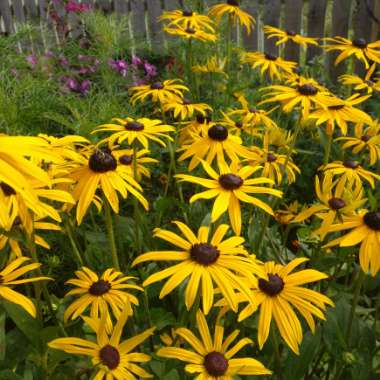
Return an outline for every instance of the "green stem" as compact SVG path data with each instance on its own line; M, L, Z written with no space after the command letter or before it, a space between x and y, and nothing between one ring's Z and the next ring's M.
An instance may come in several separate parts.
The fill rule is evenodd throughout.
M228 102L228 98L230 90L231 78L231 66L232 46L232 18L229 14L227 28L226 50L227 61L226 66L226 71L228 76L227 86L227 90L225 96L225 101L226 105Z
M113 268L119 271L120 271L120 266L117 251L115 238L114 231L112 216L110 206L106 197L103 197L103 201L105 218L106 225L108 236L111 252Z
M134 227L135 232L136 248L138 255L140 252L140 241L139 224L140 226L139 219L138 201L135 197L134 200L134 216L135 220ZM138 182L138 170L137 153L138 153L136 144L133 144L133 175L136 182Z
M281 359L279 348L279 345L275 329L273 327L271 330L271 337L273 348L274 359L276 366L276 370L277 378L280 380L282 380L282 376Z
M332 144L332 133L328 133L328 140L327 145L325 150L324 159L324 163L325 165L328 164L330 156Z
M78 248L75 240L74 237L71 224L70 225L70 220L65 220L64 225L65 223L65 230L68 236L73 250L74 258L77 262L79 266L80 267L84 266L84 261Z

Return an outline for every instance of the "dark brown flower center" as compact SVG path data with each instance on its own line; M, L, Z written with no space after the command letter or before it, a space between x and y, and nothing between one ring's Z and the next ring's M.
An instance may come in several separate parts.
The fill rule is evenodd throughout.
M219 125L213 125L208 131L208 136L212 139L218 141L223 141L227 139L228 137L228 130L225 126Z
M211 352L204 357L204 365L209 375L215 377L223 376L226 372L228 368L228 361L222 353L216 352Z
M358 168L359 165L358 162L349 159L349 160L344 161L343 164L346 168L354 169Z
M144 124L141 123L136 121L130 121L126 123L124 127L126 130L133 131L139 131L144 130Z
M1 285L4 281L4 279L2 275L0 275L0 283Z
M287 35L292 37L296 36L297 33L295 31L289 30L291 31L286 31L286 33Z
M92 284L89 289L89 293L92 295L96 296L100 296L108 292L111 288L111 284L107 281L102 280L98 280L97 282L92 283Z
M356 47L361 49L365 49L367 47L367 43L365 39L361 38L357 38L359 39L355 39L352 41L352 45Z
M318 89L314 86L311 84L305 84L301 86L298 86L298 90L301 95L308 96L316 95L318 93Z
M273 61L276 61L278 57L269 53L265 53L265 59Z
M219 250L214 246L206 243L198 243L200 244L195 244L191 247L190 252L190 256L193 260L202 265L207 266L216 262L220 254Z
M232 190L240 188L243 184L243 180L240 176L230 173L228 174L224 174L220 175L219 180L220 185L225 189L228 190Z
M380 231L380 213L379 211L377 212L368 212L364 215L363 219L365 224L371 229L376 231Z
M268 153L267 156L267 162L275 162L277 159L276 155L275 155L272 153Z
M256 109L252 107L250 109L249 107L249 112L252 113L257 113L258 112L257 109Z
M185 9L187 10L183 10L182 13L182 15L186 17L190 17L193 16L193 11L189 10Z
M22 221L20 217L18 216L17 215L12 224L12 228L15 228L22 224Z
M193 28L189 27L188 26L185 30L186 33L191 34L195 34L196 30Z
M367 134L365 136L364 134L361 138L362 141L364 142L368 142L371 138L371 136Z
M124 155L119 158L119 162L124 165L131 165L133 161L133 155Z
M240 129L241 128L243 127L243 123L239 121L237 121L236 123L235 121L235 126Z
M329 199L328 203L331 209L336 210L338 210L345 207L346 205L345 201L343 199L335 197L334 197L330 199Z
M185 97L182 101L183 104L186 105L192 104L192 101L190 99L186 98Z
M261 291L270 296L274 296L278 294L282 291L284 287L284 283L281 277L280 277L276 274L269 274L268 276L268 280L267 280L260 278L258 282L258 285Z
M202 124L211 122L211 116L197 115L196 119L199 124Z
M227 4L229 5L236 6L240 6L240 1L238 0L227 0Z
M88 165L91 170L98 173L104 173L108 171L112 171L116 169L117 167L117 162L113 155L110 153L104 150L98 150L90 156Z
M371 80L365 80L365 83L370 87L372 87L374 84L375 83Z
M343 104L338 104L340 105L336 105L330 106L327 108L330 110L340 110L344 108L346 106Z
M155 82L151 84L150 88L154 90L159 90L164 88L164 84L161 82Z
M5 195L7 196L14 195L16 194L15 190L10 186L7 184L3 182L1 182L0 185L0 187Z
M110 345L106 345L100 350L99 355L100 358L103 364L107 366L110 370L116 369L119 365L120 361L120 355L118 350L114 347Z

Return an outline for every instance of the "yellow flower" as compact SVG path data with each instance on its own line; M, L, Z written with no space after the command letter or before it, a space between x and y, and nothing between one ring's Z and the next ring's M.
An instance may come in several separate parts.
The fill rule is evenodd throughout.
M33 263L22 266L25 262L31 260L26 257L20 257L9 263L0 273L0 296L10 302L20 306L33 317L36 318L36 309L32 301L23 295L10 288L16 285L45 280L52 280L48 277L35 277L23 279L17 279L21 276L40 267L41 263Z
M325 175L337 176L339 177L339 181L343 183L342 187L346 184L349 186L362 186L362 180L367 181L373 189L375 184L375 179L380 181L380 175L376 174L364 169L358 162L350 159L348 159L344 161L336 161L328 164L320 168L324 171Z
M372 77L377 66L377 63L373 63L363 79L356 75L352 75L346 74L339 77L340 82L341 82L345 85L354 85L354 90L359 91L366 90L368 94L372 94L374 90L375 91L380 91L380 82L379 78L372 78Z
M178 221L172 222L178 227L185 239L172 232L158 228L154 229L154 235L176 246L180 250L172 251L158 251L148 252L135 259L132 266L148 261L180 261L180 263L153 274L144 281L143 287L170 277L161 290L159 297L161 299L171 292L188 278L185 294L185 305L189 311L198 294L202 294L203 313L208 314L214 303L214 282L225 297L232 310L237 311L235 288L246 295L249 290L249 283L257 281L252 274L261 275L261 266L253 260L246 257L247 253L243 246L244 238L235 236L222 241L230 226L223 224L218 226L214 234L210 236L210 228L205 226L200 227L196 236L189 227ZM239 281L236 272L243 276L245 281Z
M231 112L230 115L227 114L222 111L223 119L218 123L221 125L228 127L230 132L231 132L235 135L240 136L242 131L252 136L259 136L260 134L260 129L256 127L255 127L254 123L249 122L245 120L239 114L237 119L236 117L236 112L233 116ZM237 120L235 121L236 118Z
M176 333L191 346L192 350L176 347L165 347L160 349L157 353L158 356L179 360L190 363L186 365L185 369L188 373L195 374L199 374L196 379L219 380L233 380L236 375L270 375L271 371L265 368L262 363L252 358L233 358L245 345L252 344L252 340L248 338L244 338L239 341L232 347L229 347L239 334L239 330L234 330L224 341L224 327L217 324L215 327L214 338L212 339L206 319L200 310L196 316L197 326L201 340L195 336L191 330L184 328L177 329Z
M140 334L120 342L123 331L128 315L127 311L124 310L117 322L110 336L108 336L105 327L105 318L98 320L85 317L83 319L91 328L96 334L96 342L75 337L68 337L55 339L47 344L49 347L54 349L61 350L67 353L92 357L92 363L97 372L93 380L108 380L135 379L136 377L145 378L151 378L152 376L136 364L146 362L150 360L150 355L131 351L138 346L154 333L155 328L152 328Z
M115 118L111 120L119 124L104 124L96 127L92 133L105 132L113 132L112 135L103 140L103 142L107 142L112 146L116 143L121 144L126 140L130 147L136 140L142 144L145 149L148 149L148 139L156 142L165 147L165 143L157 137L162 137L172 141L172 138L166 133L175 131L174 127L164 124L163 125L161 120L155 119L142 118L134 119L130 117L125 118Z
M297 354L299 354L299 345L301 344L303 337L302 327L297 315L294 311L293 306L303 316L311 330L314 334L315 328L314 316L319 318L325 320L324 312L326 309L326 305L334 306L333 302L327 297L313 290L300 286L328 278L329 277L325 274L313 269L307 269L299 271L296 273L291 273L296 267L309 260L306 258L296 258L286 265L276 264L274 261L264 262L264 268L269 279L260 278L257 287L251 290L252 295L259 305L258 340L259 348L262 349L269 335L272 318L273 318L282 337L288 346ZM258 306L250 303L240 312L238 321L240 322L253 314L257 309ZM241 295L239 302L247 302L245 295ZM223 299L217 306L224 306L225 303Z
M353 154L358 154L363 151L368 151L370 159L369 161L370 165L374 165L378 161L380 160L380 123L376 120L371 123L368 127L364 128L363 123L359 123L355 125L354 136L352 137L341 137L336 139L335 141L346 141L342 146L343 149L351 149Z
M380 50L376 50L380 47L380 40L370 43L368 43L365 39L361 38L350 40L339 36L332 38L325 38L325 41L333 43L331 45L327 45L323 46L328 52L336 50L341 52L338 56L335 61L335 65L339 64L343 60L353 55L359 60L365 64L366 69L370 68L369 61L380 63Z
M112 328L112 314L118 320L125 306L129 315L134 314L130 304L139 305L138 299L132 294L126 291L133 289L143 291L141 287L128 282L136 277L126 276L112 268L106 270L100 277L95 273L86 267L82 267L81 269L75 272L76 278L68 280L66 283L76 287L69 291L64 297L75 296L80 296L65 310L64 317L65 323L70 319L75 319L85 313L88 307L91 306L90 314L91 318L101 318L105 317L107 329L109 332Z
M356 210L362 207L366 202L366 198L363 198L364 192L362 186L347 186L343 181L333 181L331 176L326 176L321 183L318 176L315 177L315 191L318 198L320 201L309 208L302 211L298 216L293 219L293 222L298 223L310 218L313 214L322 219L322 225L314 232L320 236L322 241L324 239L330 226L334 223L336 219L341 220L342 216L351 216L356 214Z
M259 127L263 126L267 128L274 128L278 125L268 116L274 109L267 111L256 108L258 107L251 106L243 94L236 93L238 94L234 94L241 105L241 108L235 109L227 113L230 116L239 115L242 119L242 124L249 124L253 127ZM250 128L243 130L250 135Z
M204 116L202 115L198 115L194 120L183 123L184 127L179 130L179 138L180 146L182 146L191 144L198 138L202 135L202 129L208 128L208 127L212 121L209 115Z
M136 155L137 167L137 182L141 181L143 175L144 176L150 179L150 171L143 164L157 163L158 161L150 157L144 157L148 154L150 154L150 150L145 149L138 150ZM133 149L123 149L119 150L114 150L112 154L118 160L118 164L125 166L130 176L134 177L134 153Z
M246 202L262 209L273 216L273 210L268 204L259 199L247 194L269 194L278 197L282 197L282 192L278 190L258 185L267 184L272 185L275 183L270 179L261 177L255 178L248 178L254 173L260 170L260 165L254 168L250 166L245 166L239 169L238 164L233 164L229 167L228 165L224 164L219 165L219 174L213 170L207 162L202 161L203 168L212 179L206 179L188 175L182 174L175 176L182 181L198 184L209 189L194 195L190 199L190 204L199 199L207 199L216 198L213 207L211 214L211 221L214 222L223 214L228 210L230 222L234 232L239 236L241 232L241 211L240 202Z
M281 58L276 56L272 54L259 52L249 52L242 55L242 63L246 63L250 64L253 69L260 67L260 74L262 77L264 73L268 72L271 79L275 78L282 79L284 73L290 74L297 64L291 61L286 61Z
M205 103L193 103L190 99L184 98L183 99L173 102L164 103L163 108L164 112L174 111L173 112L174 117L176 120L179 116L181 120L189 119L187 118L193 117L194 113L197 112L206 117L208 111L212 111L211 107Z
M302 117L307 120L311 108L316 105L325 108L330 105L335 105L335 100L329 94L327 91L321 90L306 80L302 80L298 85L294 86L273 85L265 88L262 90L268 91L266 94L267 99L261 102L260 104L272 103L273 102L278 102L282 103L282 107L285 112L289 112L295 108L299 104L301 107Z
M130 90L133 94L130 100L134 106L137 102L142 102L149 98L154 102L165 103L183 98L183 92L188 92L189 90L186 86L182 85L182 81L178 79L174 79L172 80L167 80L163 82L155 82L151 84L146 85L134 86Z
M223 3L214 5L209 11L209 15L216 18L217 22L219 23L223 15L227 14L231 17L232 21L236 24L237 20L246 28L248 34L250 34L255 22L254 18L249 14L241 9L239 0L227 0Z
M330 226L328 232L335 232L347 230L351 230L346 234L332 241L323 247L328 248L337 245L341 247L348 247L360 244L359 257L361 267L365 273L370 272L372 276L376 276L380 269L380 262L379 258L380 246L380 212L374 211L361 210L357 215L343 217L342 222Z
M334 131L335 125L339 127L343 135L347 135L347 122L371 124L372 120L368 114L354 106L368 99L371 95L361 96L358 94L354 94L346 99L334 98L335 104L323 107L317 109L309 115L309 119L316 119L316 125L318 126L326 122L326 132L328 135L332 135Z
M216 56L211 56L204 65L199 64L192 67L192 71L198 73L214 73L221 74L227 77L228 76L224 71L224 70L226 63L226 58L222 59L220 59Z
M222 125L214 123L207 123L201 131L201 135L197 137L194 135L194 141L189 145L185 145L180 149L184 151L178 160L182 161L192 156L192 158L189 164L189 170L191 171L200 164L200 160L205 159L210 166L216 157L218 164L225 163L225 155L227 155L232 162L238 162L240 157L248 158L251 154L247 148L242 145L242 140L237 136L231 135L226 127Z
M299 174L301 173L300 169L292 162L291 158L287 158L287 155L278 154L273 151L269 151L269 146L264 146L264 148L260 148L255 146L251 147L251 151L254 153L255 157L246 160L249 165L253 167L261 166L260 176L271 179L278 185L282 184L284 174L289 184L294 183L296 179L296 173ZM285 162L286 164L286 170L285 167Z
M78 224L81 223L92 201L99 209L101 206L101 200L96 194L97 190L101 189L112 208L115 213L119 213L119 205L118 192L125 200L129 191L143 205L146 210L149 208L148 201L141 195L142 188L130 174L130 171L127 166L119 163L109 148L100 148L91 147L91 149L83 153L78 161L69 164L69 172L68 177L72 179L75 183L72 193L75 200L78 201L77 205L76 216Z
M283 149L287 152L289 150L289 146L293 139L292 132L278 127L269 127L265 132L263 139L266 140L269 147L273 147L277 149L278 150Z
M287 225L293 221L298 215L299 213L300 205L297 200L287 205L283 205L283 209L277 209L275 212L275 218L279 223L283 225Z
M205 31L191 27L188 26L184 27L178 25L175 27L165 27L163 30L167 33L173 35L179 36L186 39L197 40L205 42L209 41L211 42L215 42L217 38L215 34L205 32Z
M264 33L268 35L267 39L268 38L279 38L275 45L279 45L291 41L302 46L302 47L306 48L308 44L313 45L318 45L317 38L305 37L293 31L284 31L278 28L273 27L266 24L263 28Z
M197 12L185 9L185 10L164 11L160 17L159 16L159 21L169 21L168 26L179 26L184 28L188 27L197 29L201 29L203 28L213 33L216 31L213 26L213 22L208 16L197 13Z

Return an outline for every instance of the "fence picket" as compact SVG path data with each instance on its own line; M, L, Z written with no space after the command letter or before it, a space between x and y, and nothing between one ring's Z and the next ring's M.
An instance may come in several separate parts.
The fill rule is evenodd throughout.
M327 4L327 0L310 0L309 3L308 24L307 27L307 36L320 38L324 36L325 27L325 23ZM311 61L313 58L321 53L321 48L317 46L309 45L307 52L307 62Z
M279 26L281 6L281 0L268 0L263 3L264 9L264 24L272 26L277 27ZM264 45L264 49L266 53L278 55L278 48L275 44L275 39L269 39L265 38Z
M259 1L257 0L250 0L248 4L244 5L244 9L253 16L256 22L254 29L249 36L244 30L243 33L243 39L244 45L247 50L253 51L258 49L258 35L259 13Z
M25 17L24 10L22 2L22 0L13 0L12 3L14 15L17 23L24 23L25 21Z
M290 32L300 33L301 28L302 18L303 0L285 0L285 27L284 29ZM289 41L285 47L285 59L298 62L300 57L300 49L299 45Z
M161 2L156 0L146 0L147 2L148 23L149 33L150 42L153 50L158 51L162 47L164 42L163 35L161 30L162 24L158 22L158 18L162 12L161 6Z
M141 0L130 0L131 14L131 23L133 30L133 36L141 39L142 37L146 37L145 18L145 5L143 1Z
M14 28L12 15L10 5L8 1L9 0L4 0L0 2L0 13L1 13L4 24L4 30L5 34L10 34L14 32Z
M352 0L334 0L333 6L332 25L332 36L336 36L347 37L349 28L349 24L351 7ZM334 62L338 54L339 53L334 52L330 52L328 55L329 70L331 78L335 80L338 76L344 72L346 64L342 62L337 66L334 65Z

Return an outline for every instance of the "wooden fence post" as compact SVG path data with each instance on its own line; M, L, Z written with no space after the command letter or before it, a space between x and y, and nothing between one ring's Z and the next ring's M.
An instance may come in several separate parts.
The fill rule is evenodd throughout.
M264 9L264 24L276 27L280 25L281 0L267 0L263 3ZM275 39L269 39L265 38L264 45L264 51L267 53L277 55L279 50L275 43Z
M285 30L290 33L300 33L301 28L302 18L303 0L285 0ZM297 62L299 62L300 56L300 49L299 45L289 41L285 48L285 59Z
M254 51L258 49L258 35L259 13L259 1L257 0L249 0L248 4L244 6L245 10L254 17L254 18L256 22L253 32L252 30L250 35L248 35L244 30L243 33L243 40L245 49L249 50L250 51Z

